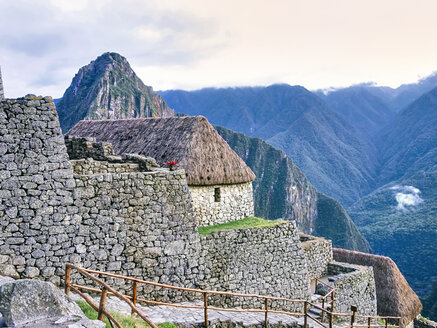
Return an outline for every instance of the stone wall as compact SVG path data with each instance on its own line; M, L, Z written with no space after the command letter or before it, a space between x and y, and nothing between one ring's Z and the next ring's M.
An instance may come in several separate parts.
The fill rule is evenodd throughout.
M74 205L72 193L75 186L73 174L60 128L55 107L50 97L25 96L27 97L15 100L10 99L0 102L0 215L1 219L0 234L0 274L15 277L34 277L39 276L59 282L59 277L53 277L54 273L61 274L64 264L70 258L57 255L64 248L73 247L68 239L68 232L74 233L75 226L70 225L80 220L79 211Z
M82 175L74 175L59 124L56 111L51 98L29 96L23 99L4 101L0 103L0 213L0 274L24 278L41 278L59 284L63 278L65 263L71 262L85 267L177 285L194 287L200 270L198 266L199 237L196 227L184 171L170 171L161 169L149 172L142 172ZM168 295L159 291L149 291L159 299ZM144 160L138 157L127 155L126 160ZM127 293L132 286L122 286Z
M84 175L88 175L100 173L120 173L139 172L140 170L139 165L135 163L113 163L105 161L96 161L91 158L87 158L89 159L73 160L71 161L73 169L74 174Z
M254 216L254 208L253 197L252 182L238 184L228 185L200 186L189 186L189 188L193 202L193 207L198 226L205 226L228 222L250 216ZM217 199L217 191L219 194L219 199Z
M127 154L115 155L111 144L106 142L96 142L95 138L65 136L64 140L66 145L69 158L73 161L75 173L80 173L84 172L80 166L86 167L87 174L102 173L113 173L112 168L118 166L113 164L121 164L129 166L128 163L137 164L137 165L131 169L125 167L123 170L115 171L116 172L125 172L146 171L157 170L159 167L155 159L136 154ZM78 160L83 160L86 159L87 161L75 162ZM109 169L104 169L106 165Z
M114 152L111 144L106 142L96 142L95 138L79 137L75 137L65 136L65 142L70 159L81 159L92 158L96 160L106 160L109 156L113 156Z
M294 221L267 228L256 228L222 231L217 231L210 234L201 236L202 257L205 261L205 274L208 278L205 287L209 289L235 292L240 293L266 295L296 299L309 299L309 281L305 255L300 245L299 238ZM232 297L224 298L220 297L212 298L212 302L219 306L233 306L256 307L264 306L263 299L248 299ZM273 308L285 305L274 301ZM300 304L298 309L302 311L302 304Z
M74 192L74 203L79 209L82 217L75 227L76 235L71 236L74 255L70 260L85 267L158 282L188 287L195 287L198 280L199 237L193 216L184 170L166 171L84 175L75 175L77 187ZM161 293L161 289L146 288L143 290L158 300L168 293ZM126 286L110 281L115 285L129 291L131 286Z
M319 237L309 236L311 235L300 234L300 240L306 256L309 279L319 278L326 275L328 270L328 263L332 261L333 257L332 250L332 245L331 241Z
M335 312L340 313L351 313L351 305L358 307L358 314L363 315L371 315L373 316L377 314L377 307L375 281L372 267L361 266L338 262L331 262L328 266L328 274L331 276L330 279L335 289Z

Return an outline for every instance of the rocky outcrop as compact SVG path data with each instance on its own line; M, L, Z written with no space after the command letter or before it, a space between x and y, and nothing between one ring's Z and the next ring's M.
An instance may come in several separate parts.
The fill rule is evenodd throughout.
M146 86L136 75L130 66L126 58L116 53L108 53L103 54L89 64L81 68L75 76L70 86L65 92L62 99L57 103L57 108L63 133L67 132L74 124L83 119L115 119L149 117L167 117L174 116L174 111L168 107L160 95L156 94L150 86Z
M106 327L103 322L88 320L77 304L70 299L60 290L51 283L35 280L23 279L25 280L9 281L1 285L0 290L0 311L3 315L4 323L7 327L40 327L97 328Z

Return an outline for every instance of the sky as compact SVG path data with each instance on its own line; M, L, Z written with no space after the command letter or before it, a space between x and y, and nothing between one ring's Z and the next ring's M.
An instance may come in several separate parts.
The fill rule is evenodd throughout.
M106 51L117 52L126 57L139 77L156 90L179 89L192 90L204 87L259 86L281 83L304 86L309 89L340 87L363 82L369 82L396 87L403 83L411 83L437 70L437 36L436 0L239 0L28 0L0 0L0 61L6 97L13 98L27 94L48 95L60 98L79 69Z

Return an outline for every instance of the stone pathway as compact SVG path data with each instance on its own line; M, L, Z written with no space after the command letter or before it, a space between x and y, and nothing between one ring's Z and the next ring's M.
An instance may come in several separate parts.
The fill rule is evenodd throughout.
M138 308L155 323L171 322L181 327L201 327L204 323L204 313L203 309L191 309L166 306L155 306L151 307L143 306L137 304ZM233 326L244 327L264 327L264 313L245 313L224 311L212 310L208 310L208 318L210 323L227 322ZM269 322L270 326L283 327L303 327L303 317L298 318L283 314L279 314L269 313ZM108 296L106 309L110 311L114 311L130 315L131 310L128 304L113 296ZM188 305L203 305L202 302L187 302L179 304ZM74 301L82 298L80 296L72 294ZM99 300L97 297L93 297L95 304L98 304ZM318 325L314 325L309 322L309 327L318 327Z

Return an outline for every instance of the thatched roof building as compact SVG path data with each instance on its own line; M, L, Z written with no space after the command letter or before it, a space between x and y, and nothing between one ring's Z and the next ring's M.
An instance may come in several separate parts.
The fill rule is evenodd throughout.
M111 143L116 153L134 153L155 158L160 165L164 166L167 161L179 161L180 167L185 169L187 176L187 184L192 185L221 185L242 183L254 181L255 177L253 172L216 131L206 118L201 116L194 117L149 118L133 119L107 120L84 120L77 123L66 135L81 137L94 137L98 141L105 141Z
M341 249L333 248L333 256L335 261L367 266L373 266L375 279L377 298L377 307L378 315L385 316L397 316L401 317L401 327L406 327L421 311L422 305L418 297L409 285L393 260L387 257L347 250Z

